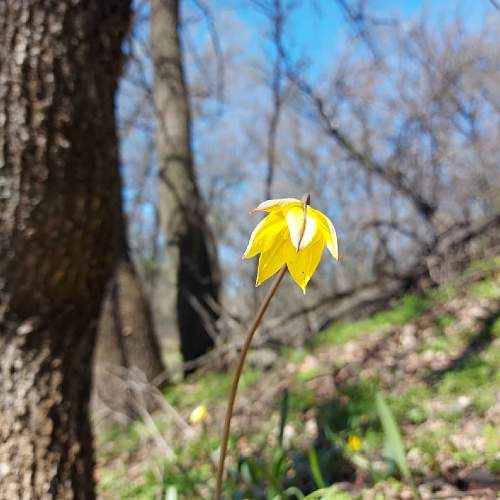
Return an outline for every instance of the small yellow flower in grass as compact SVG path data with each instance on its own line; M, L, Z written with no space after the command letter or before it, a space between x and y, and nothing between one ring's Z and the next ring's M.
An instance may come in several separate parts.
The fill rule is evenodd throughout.
M207 408L205 405L199 405L192 411L190 415L189 420L192 425L195 425L205 420L207 416L208 413Z
M304 292L310 279L318 267L325 244L334 259L338 259L338 251L336 234L332 222L321 212L294 198L267 200L252 211L268 212L267 216L256 226L252 233L243 257L248 259L260 254L256 283L256 287L278 272L285 263L293 279Z
M352 434L348 436L347 444L348 448L352 450L353 451L358 451L360 450L362 446L362 442L360 437L356 435Z

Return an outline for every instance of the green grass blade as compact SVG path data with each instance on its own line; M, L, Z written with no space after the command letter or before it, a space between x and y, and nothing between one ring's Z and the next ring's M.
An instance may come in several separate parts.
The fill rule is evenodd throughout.
M406 458L406 454L402 438L397 424L392 412L384 399L380 393L377 393L376 398L376 404L377 412L381 421L386 441L386 445L391 457L395 462L404 478L411 481L411 475Z
M317 490L306 496L304 500L350 500L352 497L347 493L340 490L337 487L333 486L331 487Z
M415 498L421 498L412 477L410 469L407 462L403 440L395 418L393 414L381 393L376 393L376 407L383 429L385 437L387 449L400 471L403 477L408 481L412 488L413 492Z
M296 500L304 500L305 497L303 493L296 487L292 486L292 487L287 488L284 492L287 497L288 498L292 498L292 494L295 499Z
M318 488L322 489L325 488L325 485L319 465L317 454L315 449L312 447L308 449L308 454L309 462L313 477Z
M280 424L278 442L280 448L283 448L284 432L288 416L289 400L289 391L286 387L283 392L283 396L281 401L280 416Z

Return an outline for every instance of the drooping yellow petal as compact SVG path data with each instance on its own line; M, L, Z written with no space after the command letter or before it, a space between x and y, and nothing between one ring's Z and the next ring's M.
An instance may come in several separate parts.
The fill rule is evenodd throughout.
M285 198L283 199L274 199L265 201L259 204L256 208L252 210L252 212L261 211L271 212L278 211L287 206L291 207L292 206L300 206L303 204L300 200L293 198Z
M243 256L243 258L249 259L269 248L272 244L275 238L287 227L284 219L282 216L278 216L274 214L269 214L261 221L259 223L252 232L249 242Z
M287 212L285 216L290 234L291 241L296 250L302 249L306 248L313 240L317 234L317 224L315 218L314 218L307 214L309 207L307 210L305 220L304 219L304 211L303 207L293 207L285 211Z
M256 286L258 286L277 272L285 263L285 256L288 252L287 247L293 248L289 240L288 233L289 232L285 231L275 239L273 245L265 251L262 252L259 258L259 261L257 273Z
M319 238L312 243L298 252L294 253L287 252L287 267L293 279L303 291L305 293L307 285L319 264L325 243L323 238Z
M329 218L319 211L308 206L308 212L318 223L318 227L322 234L325 240L327 248L333 257L338 260L338 246L336 232L332 222L331 222Z
M260 253L256 284L257 286L275 274L286 263L292 277L304 292L310 279L318 267L325 244L334 258L338 258L337 240L334 227L330 220L322 213L312 208L304 202L294 198L268 200L260 204L254 211L262 211L270 213L265 219L259 223L252 233L249 243L243 257L250 258Z

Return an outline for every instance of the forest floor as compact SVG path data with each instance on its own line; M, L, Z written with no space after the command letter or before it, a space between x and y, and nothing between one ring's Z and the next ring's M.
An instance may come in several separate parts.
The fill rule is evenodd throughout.
M500 259L473 263L461 276L443 286L417 294L406 295L391 307L365 320L336 324L318 334L302 349L286 349L267 370L250 366L245 369L233 421L226 487L228 498L298 498L322 486L336 485L327 498L394 499L412 498L412 491L384 450L384 434L374 403L376 393L382 392L399 426L406 449L406 457L421 498L498 498L500 483ZM232 375L209 372L165 389L162 410L143 421L115 427L98 435L98 475L100 496L104 499L210 499L213 491L221 425ZM195 425L189 424L189 415L197 405L208 407L207 419Z

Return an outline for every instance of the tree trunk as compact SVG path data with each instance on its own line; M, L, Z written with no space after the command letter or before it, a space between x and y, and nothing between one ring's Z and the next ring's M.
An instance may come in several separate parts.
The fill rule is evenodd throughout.
M176 292L174 309L180 337L182 354L185 361L194 360L208 351L214 343L215 322L217 318L216 306L219 293L219 271L214 238L206 222L206 211L197 185L192 156L190 134L190 114L179 37L179 2L175 0L152 0L151 15L151 42L155 76L154 97L158 121L157 149L159 165L160 215L167 239L167 263L169 284Z
M122 63L121 44L129 24L130 6L127 0L30 1L2 0L0 4L0 354L0 497L7 499L91 499L95 497L93 471L93 445L88 416L92 358L99 307L114 264L116 249L115 220L119 197L118 157L115 127L114 98Z
M149 411L156 406L150 387L161 387L165 381L165 368L162 360L160 347L155 331L153 317L149 302L130 256L123 213L120 209L119 226L119 254L114 276L108 287L101 315L96 353L95 372L95 387L96 403L98 408L102 406L114 413L131 417L137 416L141 405Z

